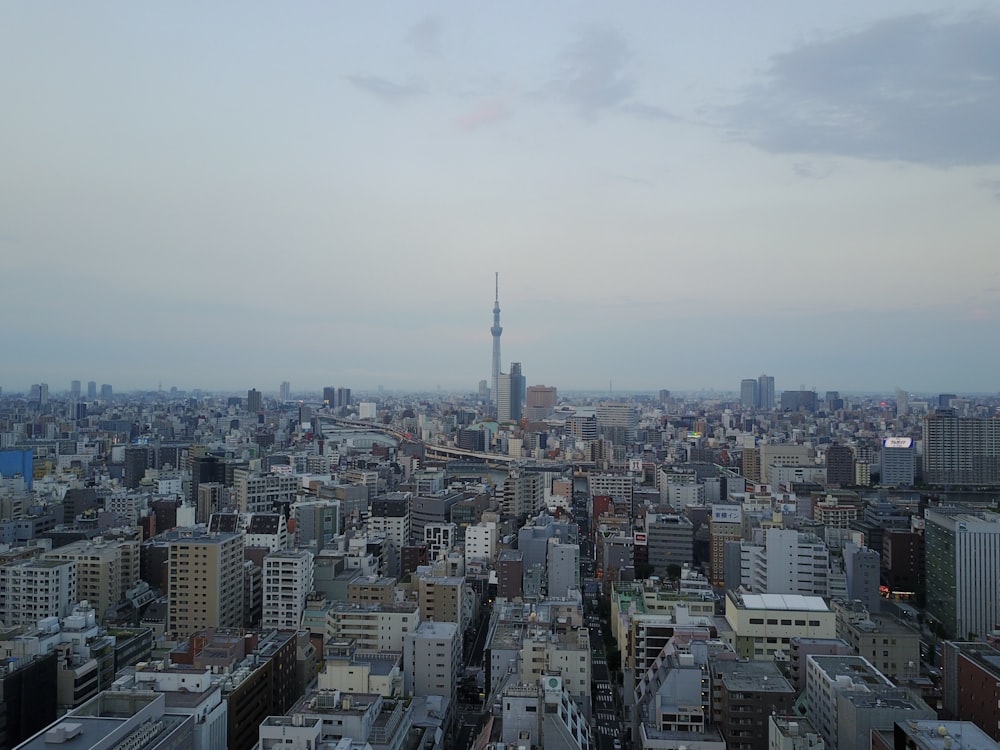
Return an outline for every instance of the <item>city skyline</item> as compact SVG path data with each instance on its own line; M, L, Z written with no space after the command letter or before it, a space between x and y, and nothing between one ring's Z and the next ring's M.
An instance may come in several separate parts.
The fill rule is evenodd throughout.
M990 345L1000 314L1000 257L989 238L1000 236L1000 150L994 137L1000 106L993 51L1000 46L1000 17L976 3L896 2L811 7L773 3L727 9L724 24L711 9L691 6L614 7L591 3L493 9L446 2L428 8L234 5L147 8L116 3L60 8L34 4L0 9L9 114L1 124L0 244L8 286L0 379L4 391L77 378L115 384L115 389L276 387L284 379L301 389L343 383L359 388L472 390L490 376L488 275L505 276L503 367L522 361L531 381L570 390L736 390L741 378L767 371L785 389L995 393L1000 354Z

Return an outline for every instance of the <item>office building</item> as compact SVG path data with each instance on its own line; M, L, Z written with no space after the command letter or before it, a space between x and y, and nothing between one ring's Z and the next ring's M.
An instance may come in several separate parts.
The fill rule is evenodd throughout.
M853 452L849 446L835 444L828 447L826 453L826 484L842 486L852 486L855 482L855 461Z
M290 385L289 381L282 381L279 387L279 399L282 403L290 401Z
M596 408L596 416L599 435L617 446L627 446L637 442L638 412L632 404L616 402L606 402L599 404Z
M412 494L408 492L394 492L378 496L372 500L370 514L368 521L368 528L371 533L384 535L390 546L387 555L387 571L390 576L401 577L401 553L403 548L411 543L411 510Z
M244 588L244 538L242 533L210 532L197 528L180 528L167 532L162 536L169 542L169 582L167 590L169 601L167 631L182 639L203 628L238 628L242 626L244 614L243 598Z
M784 594L798 594L812 596L829 596L830 555L825 543L814 534L793 529L769 528L764 531L764 545L755 545L744 542L740 547L741 559L741 584L755 593Z
M908 437L890 437L883 440L881 456L880 484L885 487L908 487L913 485L915 480L916 460L916 453L912 438Z
M462 641L460 627L454 622L424 621L413 631L406 633L403 646L405 691L408 696L444 696L453 704L455 700L458 677L462 664Z
M741 380L740 395L740 403L743 408L751 409L759 406L760 399L759 394L759 382L755 379L750 378Z
M770 717L790 714L796 694L794 689L773 662L743 662L726 659L717 659L711 664L713 703L717 706L718 726L726 742L726 750L768 750L768 725Z
M923 480L929 484L967 486L1000 486L1000 419L990 418L958 417L953 409L940 409L923 419Z
M247 412L250 414L256 414L261 411L262 401L262 396L261 392L255 389L250 389L247 393Z
M37 733L57 719L57 660L59 656L54 650L44 654L7 660L6 664L0 668L0 749L9 750Z
M545 506L545 488L542 475L536 472L530 472L511 470L510 474L503 482L500 505L504 518L520 518L530 516L543 510Z
M941 674L943 715L952 718L959 718L970 721L983 730L995 741L1000 742L1000 649L983 642L946 641L942 645L942 663Z
M766 411L773 411L776 407L774 377L761 374L758 379L758 404L760 409Z
M95 381L89 381L87 385L87 398L90 402L96 400L98 395L97 384Z
M268 513L273 511L277 504L292 504L301 487L301 477L295 474L283 473L257 473L241 468L234 471L233 496L235 505L241 513Z
M527 386L526 393L525 411L524 415L531 422L543 420L551 414L557 403L557 388L543 385Z
M47 618L62 618L68 616L76 599L77 588L75 560L38 559L10 563L0 566L0 616L7 627L35 626L39 620Z
M112 400L113 396L113 389L111 384L102 384L100 388L100 399L106 401Z
M43 555L43 559L75 562L76 571L76 589L70 594L74 602L88 601L95 611L98 621L102 621L119 603L128 599L128 592L140 582L140 536L136 534L109 535L71 543L57 548Z
M1000 622L1000 595L996 583L997 572L1000 568L1000 514L984 511L973 512L962 508L937 507L925 511L926 613L943 625L949 636L960 639L992 632Z
M836 617L821 597L797 595L757 594L741 594L731 590L727 592L725 618L732 629L735 652L742 658L753 660L772 660L776 651L788 652L792 637L834 638L836 634Z
M267 629L297 630L300 626L308 595L313 592L314 582L313 554L305 550L285 550L268 553L264 559L263 573L262 628Z
M646 543L648 554L648 562L653 574L666 578L671 568L679 569L693 561L694 535L694 526L690 520L684 515L647 513L645 520L646 524Z
M772 750L824 750L825 745L823 739L808 720L804 717L791 715L787 716L772 715L768 719L768 747Z
M510 600L522 596L524 567L523 562L523 553L518 550L505 549L500 551L497 558L497 575L498 579L497 590L497 597Z
M968 721L912 720L896 722L890 730L877 730L873 732L871 740L871 750L895 750L900 747L909 750L997 750L1000 745L978 726Z
M546 569L547 595L551 597L566 597L571 589L580 590L580 550L579 545L575 543L570 544L562 543L558 538L554 537L548 540Z

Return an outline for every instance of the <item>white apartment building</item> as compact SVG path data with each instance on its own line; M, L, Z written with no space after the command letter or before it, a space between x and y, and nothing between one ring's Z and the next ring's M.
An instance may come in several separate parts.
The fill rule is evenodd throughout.
M483 522L467 527L465 535L465 560L467 570L473 561L483 561L490 562L496 560L498 543L498 534L496 522Z
M418 628L421 622L420 608L418 604L411 602L388 604L381 603L365 605L346 602L334 602L327 611L326 638L339 641L354 640L359 651L385 652L389 651L402 652L405 636Z
M435 622L425 621L415 630L406 634L404 641L404 688L407 696L431 696L435 695L448 697L452 703L455 699L459 671L462 666L462 638L458 625L450 622Z
M788 594L799 594L811 596L828 596L830 557L828 548L816 535L789 529L772 528L764 530L764 545L742 544L741 551L741 584L753 593Z
M75 601L77 587L76 576L76 560L37 559L0 566L0 617L7 627L35 626L39 620L52 617L61 618L68 616Z
M313 591L314 583L313 553L305 550L271 552L265 556L262 577L263 594L262 615L262 627L268 629L297 630L301 625L302 615L305 609L307 596Z
M272 512L276 501L293 502L300 487L301 479L297 474L281 473L260 474L238 469L234 473L234 495L237 506L242 513Z

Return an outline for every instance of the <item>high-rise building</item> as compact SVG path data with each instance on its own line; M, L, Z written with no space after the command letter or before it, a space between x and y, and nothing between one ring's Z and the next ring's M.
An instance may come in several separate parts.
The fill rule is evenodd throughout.
M135 489L139 487L140 483L145 476L146 470L152 466L152 452L148 445L126 446L124 453L124 484L127 489Z
M290 400L290 385L289 381L282 381L279 388L279 400L284 403Z
M912 438L906 437L890 437L884 439L881 454L881 471L880 484L887 487L910 486L914 485L915 475L916 455Z
M897 387L895 392L896 406L896 410L897 416L902 416L909 413L909 394L906 390Z
M758 402L759 408L765 411L770 411L774 409L776 404L775 399L775 394L774 377L761 374L758 379Z
M332 386L327 386L323 388L323 404L332 408L336 406L336 389Z
M758 407L760 403L759 388L759 384L758 380L751 378L741 380L740 397L740 402L742 407L747 408L754 408Z
M97 399L98 392L97 387L96 381L89 381L87 387L87 399L92 401Z
M261 411L262 400L262 396L261 392L255 389L250 389L247 393L247 412L251 414L255 414Z
M521 363L517 362L512 362L510 369L510 415L512 421L519 422L523 415L523 409L526 396L526 380L522 373Z
M129 590L136 586L140 579L140 539L137 535L103 536L99 541L83 540L64 545L44 554L43 559L74 562L76 569L76 589L70 592L71 602L88 601L95 611L96 619L103 622L108 613L114 606L127 599Z
M70 388L70 399L76 400L80 398L81 394L81 381L77 380L72 380Z
M336 390L336 407L338 408L350 406L352 403L351 388L339 387Z
M503 330L500 324L500 309L498 295L498 271L495 276L495 301L493 309L493 324L491 328L491 332L493 345L492 347L491 394L494 405L498 405L500 369L500 338Z
M39 383L39 392L38 403L40 406L44 406L48 404L49 398L49 387L47 383Z
M801 410L805 410L809 412L815 412L817 405L816 391L802 390L793 390L791 391L783 391L781 395L781 410L796 412Z
M263 578L262 627L266 629L299 630L308 595L312 593L314 581L313 554L305 550L283 550L270 553L264 557Z
M843 486L853 485L855 481L855 465L854 454L850 447L844 445L834 444L829 446L826 453L827 483Z
M178 528L164 534L169 545L168 605L167 631L179 638L186 638L193 633L204 628L239 628L243 623L244 562L244 538L242 533L211 532L198 528Z
M513 421L512 410L512 393L513 387L511 374L507 373L500 373L498 376L495 401L497 414L497 420L501 423Z
M925 510L925 549L927 613L940 622L951 637L963 639L974 633L981 637L993 631L1000 622L1000 596L996 584L996 572L1000 567L1000 514L988 512L975 512L959 507L938 507Z
M452 704L455 700L458 677L462 659L462 642L460 627L453 622L430 622L424 621L414 631L406 633L404 637L404 682L406 695L429 696L437 695L447 697Z
M15 562L0 566L0 610L4 624L8 627L35 626L41 618L62 618L68 616L77 593L76 560L37 559L23 562Z
M111 384L102 384L100 388L100 398L105 401L112 400L113 396L113 389Z
M619 446L629 446L637 440L638 414L633 404L616 402L607 402L597 405L596 410L596 417L599 434L606 439Z
M527 386L524 415L531 421L540 421L546 418L556 406L557 400L557 388L543 385Z
M368 524L368 532L384 535L389 544L387 552L387 571L390 576L401 577L401 554L403 547L410 543L411 529L411 512L412 494L408 492L394 492L376 497L372 500Z
M923 419L923 439L924 481L930 484L955 485L1000 485L1000 419L958 417L953 409L940 409Z

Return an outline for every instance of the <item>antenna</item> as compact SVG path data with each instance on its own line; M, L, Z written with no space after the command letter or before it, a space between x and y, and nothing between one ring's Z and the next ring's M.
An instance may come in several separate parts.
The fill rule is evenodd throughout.
M495 295L495 299L498 303L498 272L495 272L495 284L496 288Z

